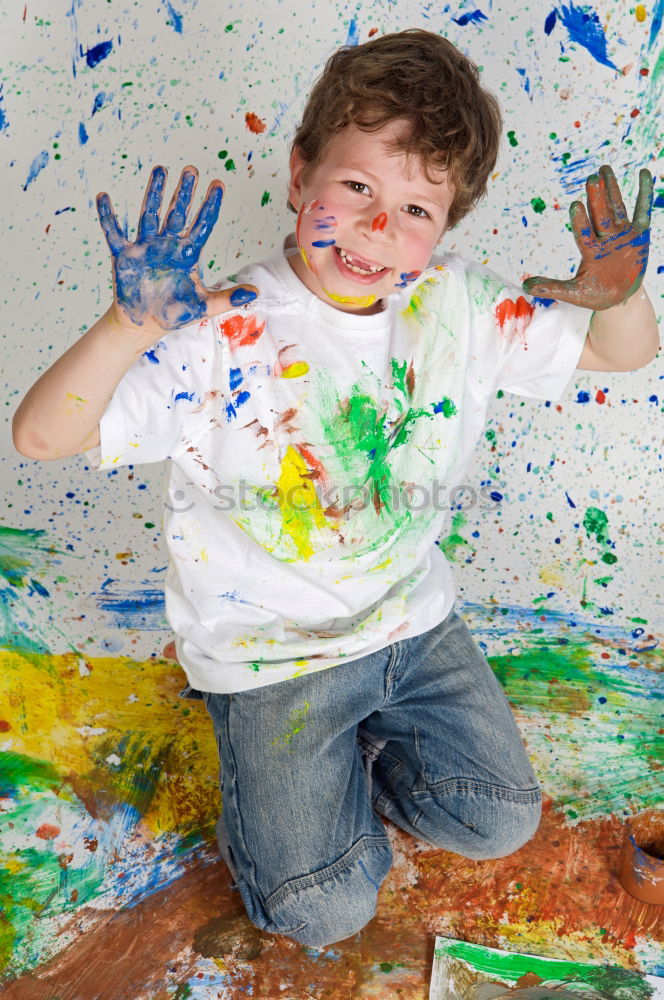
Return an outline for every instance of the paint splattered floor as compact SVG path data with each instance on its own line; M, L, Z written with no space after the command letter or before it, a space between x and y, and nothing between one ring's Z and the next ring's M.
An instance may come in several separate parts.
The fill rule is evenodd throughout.
M261 952L253 959L207 957L218 918L242 914L242 903L213 847L212 828L218 805L215 746L204 707L177 698L183 675L171 664L5 650L0 683L0 977L4 1000L207 1000L243 997L301 1000L398 997L404 1000L425 1000L436 933L495 946L664 974L664 912L623 894L616 879L625 815L662 802L662 724L657 702L664 659L654 635L529 610L466 605L462 610L478 640L484 644L514 706L548 800L537 838L510 859L477 863L425 846L390 826L396 862L381 892L377 915L361 934L327 949L309 949L267 934L248 944Z

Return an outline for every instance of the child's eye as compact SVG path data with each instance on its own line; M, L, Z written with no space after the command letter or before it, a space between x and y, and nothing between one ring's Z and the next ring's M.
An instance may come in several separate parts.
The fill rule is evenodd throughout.
M345 184L358 193L364 193L364 191L368 191L367 185L361 182L353 181L346 181Z
M428 218L430 217L428 212L420 207L416 205L410 205L405 206L407 213L419 218Z

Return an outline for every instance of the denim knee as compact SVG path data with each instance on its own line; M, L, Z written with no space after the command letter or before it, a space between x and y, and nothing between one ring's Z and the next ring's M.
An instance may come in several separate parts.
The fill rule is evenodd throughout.
M378 891L391 866L392 854L388 838L384 836L362 836L346 854L333 864L312 874L290 880L264 900L264 913L269 915L269 924L257 919L256 907L249 914L252 920L267 931L283 934L304 945L322 947L350 937L361 930L375 914Z
M541 816L541 793L538 787L523 789L502 788L475 781L442 782L445 788L430 786L427 794L418 798L419 816L413 821L421 836L432 845L453 851L473 860L492 860L510 855L527 843L537 831Z

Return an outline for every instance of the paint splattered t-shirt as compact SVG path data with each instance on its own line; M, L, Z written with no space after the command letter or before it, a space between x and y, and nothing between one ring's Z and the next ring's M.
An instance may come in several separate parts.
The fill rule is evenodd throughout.
M385 300L385 310L374 315L350 315L320 301L297 278L282 250L266 262L246 268L232 280L257 286L260 294L256 302L169 334L136 362L120 383L100 423L101 448L88 456L96 469L170 459L163 532L171 556L166 585L166 614L177 637L177 653L192 686L202 691L231 692L269 684L357 658L437 625L451 610L454 599L453 575L435 541L445 532L451 487L458 482L484 426L487 405L498 388L537 398L558 399L577 364L588 326L590 312L566 304L533 301L486 269L450 254L440 259L413 284Z

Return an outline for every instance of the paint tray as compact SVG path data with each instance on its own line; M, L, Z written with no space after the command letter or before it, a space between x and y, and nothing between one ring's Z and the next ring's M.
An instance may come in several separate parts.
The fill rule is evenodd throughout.
M504 986L504 994L513 991L514 1000L519 1000L519 989L537 984L541 981L547 985L565 983L578 984L578 993L588 988L591 998L593 990L619 1000L664 1000L664 979L613 966L547 958L496 949L438 936L436 940L429 1000L481 1000L483 993L487 998L499 991L478 984L498 984ZM564 988L559 994L561 1000L565 1000Z

